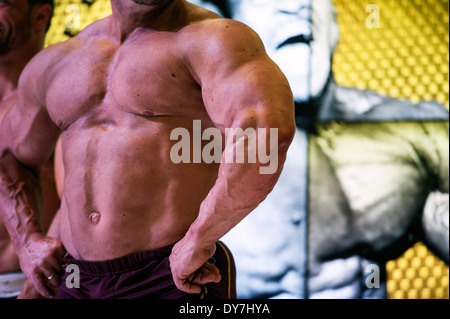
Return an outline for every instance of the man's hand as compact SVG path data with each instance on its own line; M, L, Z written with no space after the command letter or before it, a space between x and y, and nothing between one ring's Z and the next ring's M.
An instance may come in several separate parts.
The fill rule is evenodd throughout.
M215 244L207 249L196 248L192 242L185 238L184 238L174 246L170 258L170 262L173 279L178 289L190 294L200 294L202 290L201 286L210 283L218 283L222 279L218 268L207 261L214 255L216 248Z
M8 230L19 258L22 270L33 283L38 292L46 298L52 298L54 294L54 289L59 286L59 274L62 270L62 261L65 251L60 240L43 235L39 219L40 211L39 206L41 191L37 170L24 167L11 153L6 152L0 154L0 220Z
M60 283L60 275L63 271L62 266L62 262L65 252L65 250L60 240L55 238L47 237L43 234L35 233L29 239L17 252L19 258L22 271L26 274L29 280L31 280L39 294L47 298L53 298Z

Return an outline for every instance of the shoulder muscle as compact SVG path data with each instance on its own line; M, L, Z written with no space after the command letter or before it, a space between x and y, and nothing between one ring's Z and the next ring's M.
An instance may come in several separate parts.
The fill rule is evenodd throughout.
M187 64L190 68L194 76L201 84L201 79L216 74L220 74L225 77L227 72L231 72L237 69L241 66L251 61L268 58L266 54L264 46L260 38L251 28L246 25L236 21L228 19L213 19L189 26L181 31L180 36L182 37L181 44Z

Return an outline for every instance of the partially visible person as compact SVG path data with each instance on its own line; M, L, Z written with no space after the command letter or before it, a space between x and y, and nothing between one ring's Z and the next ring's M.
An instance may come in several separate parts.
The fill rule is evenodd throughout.
M238 276L238 297L243 298L387 298L385 265L386 261L397 257L418 241L423 241L427 247L448 264L449 254L448 166L449 162L448 110L442 105L431 102L412 103L382 96L373 92L340 86L335 83L331 66L333 53L338 42L339 34L334 5L328 0L299 0L257 1L253 0L191 1L202 5L215 6L215 12L248 24L260 35L269 54L287 75L295 96L296 106L297 132L288 154L284 170L274 190L255 212L222 239L234 251ZM380 289L370 289L366 284L367 270L374 266L380 268Z
M16 240L22 267L42 295L54 298L54 288L59 288L56 298L232 298L234 294L233 257L219 239L249 214L272 190L278 179L295 132L293 96L286 77L267 55L261 41L255 32L242 23L226 19L182 0L111 0L112 15L89 26L72 39L45 49L28 64L20 79L18 103L6 115L0 127L0 132L11 132L10 137L0 142L0 151L8 153L23 174L42 164L53 150L61 132L64 179L61 208L48 236L44 236L34 222L33 183L27 183L22 187L3 185L2 196L23 206L1 214L11 235ZM79 265L81 288L71 290L64 286L63 262ZM214 137L215 146L199 144L184 140L187 135L197 139L199 134L203 142ZM240 161L240 155L251 155L255 148L259 148L257 159ZM68 253L62 258L60 242ZM10 172L5 171L2 178L10 178ZM23 114L28 114L27 121L20 121ZM212 162L210 155L213 150L216 156Z
M33 56L43 49L46 32L48 30L53 12L53 0L6 0L0 2L0 123L7 111L17 102L17 88L20 75L25 66ZM22 290L26 279L25 274L21 271L19 260L8 232L3 223L0 222L0 298L16 298ZM53 157L41 167L40 177L42 184L42 215L40 221L43 231L47 231L60 203L56 191L53 168ZM9 136L1 136L0 139L5 139Z

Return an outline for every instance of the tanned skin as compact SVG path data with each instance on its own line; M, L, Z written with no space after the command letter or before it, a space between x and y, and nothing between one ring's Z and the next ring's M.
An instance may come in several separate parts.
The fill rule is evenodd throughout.
M293 96L286 78L265 52L262 42L249 27L235 21L223 19L212 13L182 0L111 0L112 15L91 25L70 40L50 47L35 57L21 76L18 104L8 114L0 129L14 132L6 145L0 145L0 150L8 151L26 167L37 167L47 160L54 148L60 133L64 168L64 184L60 214L52 227L52 235L60 239L66 251L76 258L91 261L109 260L140 251L157 249L174 244L170 260L173 278L178 288L188 293L200 293L203 284L221 281L219 269L206 261L214 254L216 242L261 203L272 190L280 175L295 129ZM193 120L201 120L202 128L218 128L224 136L226 128L278 128L278 170L273 174L264 175L259 172L263 163L226 164L173 164L169 152L176 141L170 141L171 131L179 127L193 131ZM29 224L21 230L12 232L19 246L33 246L21 255L25 271L43 296L51 296L53 279L49 281L46 277L61 271L60 247L56 239L42 236ZM224 149L225 154L246 141L243 137ZM25 220L32 210L23 209L15 214ZM45 262L37 256L46 256Z
M30 6L28 0L10 0L6 1L0 0L0 122L6 114L16 103L18 96L18 83L20 75L26 65L43 47L47 25L52 15L51 5L38 4ZM60 204L56 191L54 178L53 163L53 156L40 167L40 175L42 190L36 193L36 205L43 208L36 217L43 231L47 230ZM4 223L0 221L0 274L20 270L20 264L11 238ZM18 185L22 183L34 183L39 175L27 176L19 173L20 169L16 170L16 162L4 153L0 169L4 171L8 171L9 179L5 179L1 182ZM0 139L5 140L9 137L10 132L2 132ZM8 209L9 202L1 202L0 209Z

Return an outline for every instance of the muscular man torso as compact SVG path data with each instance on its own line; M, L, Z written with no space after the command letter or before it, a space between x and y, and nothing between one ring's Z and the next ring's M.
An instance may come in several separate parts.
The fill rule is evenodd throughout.
M62 130L62 148L65 171L64 193L62 200L60 222L60 237L67 251L76 258L88 260L101 260L114 258L135 252L160 248L174 243L181 239L198 214L200 205L217 179L218 164L174 164L170 158L170 149L177 141L170 141L170 133L176 128L185 128L192 132L193 119L201 120L203 129L213 126L203 103L201 88L184 62L190 27L198 28L203 26L182 26L169 32L149 32L145 29L137 30L122 43L118 43L108 36L111 20L107 18L92 25L75 38L52 48L42 57L46 69L43 80L46 106L51 118Z

